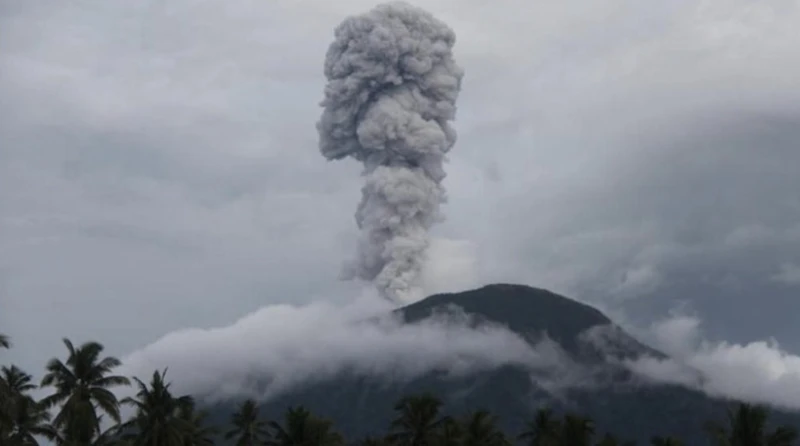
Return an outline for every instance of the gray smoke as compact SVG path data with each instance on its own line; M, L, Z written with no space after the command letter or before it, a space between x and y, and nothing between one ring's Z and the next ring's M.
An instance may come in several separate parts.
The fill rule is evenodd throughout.
M407 299L419 289L421 272L429 242L428 231L434 223L441 220L440 205L446 200L443 185L445 156L455 143L456 133L447 121L454 120L463 71L451 57L456 35L448 26L423 10L402 2L379 5L366 14L347 18L335 29L335 40L328 49L325 62L326 85L322 116L318 124L321 153L330 160L352 157L364 164L365 183L356 215L357 224L361 231L356 259L345 268L344 278L372 281L384 296L394 301Z

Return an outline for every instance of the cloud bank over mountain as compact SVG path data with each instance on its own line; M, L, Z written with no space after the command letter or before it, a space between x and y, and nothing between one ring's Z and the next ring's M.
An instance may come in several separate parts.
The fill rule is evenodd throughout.
M799 410L800 404L800 356L786 351L773 339L755 341L743 344L710 341L704 338L699 318L690 316L676 315L651 326L649 339L669 355L669 359L647 357L628 363L630 369L655 382L680 384L703 391L710 395L779 406ZM697 380L697 371L703 376L702 382Z
M176 391L189 393L213 400L234 397L254 397L267 400L299 386L334 378L343 373L382 378L387 382L412 380L431 372L442 372L454 375L491 370L504 365L517 365L535 372L553 373L570 368L569 361L555 344L546 340L534 345L502 326L484 325L477 329L470 326L472 318L462 312L449 311L417 323L405 324L390 315L391 306L374 302L379 297L372 292L346 305L338 306L322 301L303 306L281 305L265 307L228 326L209 329L188 329L171 333L152 344L125 357L123 370L126 374L146 376L153 370L168 367L175 380Z
M572 388L593 388L603 384L592 369L573 360L555 343L545 338L533 345L501 325L492 324L476 329L471 326L474 318L456 310L445 312L429 320L407 325L388 315L392 307L376 298L375 292L368 291L345 305L335 305L323 300L303 306L281 305L265 307L230 325L208 329L185 329L174 332L123 358L123 373L145 377L154 370L168 367L175 380L176 391L195 394L211 400L249 396L267 400L296 389L300 385L330 380L347 373L402 383L432 372L445 372L455 375L491 370L504 365L513 365L527 369L543 388L563 396L561 390ZM631 329L641 340L667 354L669 359L646 356L620 363L651 384L677 384L716 396L800 409L800 357L785 351L773 339L743 344L709 341L703 337L700 320L695 317L675 314L648 327ZM603 341L593 333L586 333L588 341Z

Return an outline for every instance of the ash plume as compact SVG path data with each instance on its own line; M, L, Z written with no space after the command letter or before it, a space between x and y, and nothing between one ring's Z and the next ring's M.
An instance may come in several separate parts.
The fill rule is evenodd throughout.
M447 153L456 142L456 132L447 121L454 120L463 71L453 60L452 51L456 36L449 27L425 11L401 1L378 6L365 14L346 18L335 30L335 39L328 49L324 71L328 81L321 106L325 108L317 125L321 153L329 160L351 157L363 163L365 182L355 218L361 231L356 257L343 271L344 278L371 281L385 297L393 301L409 300L419 293L420 278L429 242L428 230L441 219L440 206L446 199L442 181L445 177L443 166Z

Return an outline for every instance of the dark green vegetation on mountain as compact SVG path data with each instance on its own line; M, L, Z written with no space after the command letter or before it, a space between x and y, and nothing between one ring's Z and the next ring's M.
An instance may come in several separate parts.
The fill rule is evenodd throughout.
M37 386L29 374L12 365L4 366L0 378L0 446L36 445L42 438L63 446L108 445L128 446L255 445L303 446L370 445L437 446L488 446L518 444L537 446L608 446L628 444L652 445L785 446L796 444L799 415L757 406L713 399L683 387L642 383L612 360L645 354L662 355L627 335L596 309L543 290L515 285L493 285L462 293L436 295L397 311L404 322L413 323L456 307L472 316L472 324L500 323L534 343L543 333L560 344L573 363L588 372L594 386L570 387L557 392L537 383L547 382L548 376L532 378L528 370L511 366L454 377L441 371L403 382L387 382L379 376L347 374L294 389L260 405L249 399L202 408L191 396L173 394L169 380L180 380L180 376L166 376L166 371L155 371L151 377L127 378L114 373L120 361L103 355L103 346L92 341L77 347L65 339L66 360L51 359L40 384L50 395L39 401L29 395ZM602 348L586 340L586 331L602 327L606 336ZM133 384L138 391L135 397L117 401L113 389ZM136 409L131 419L120 419L120 408L123 404ZM0 335L0 348L11 348L10 338Z

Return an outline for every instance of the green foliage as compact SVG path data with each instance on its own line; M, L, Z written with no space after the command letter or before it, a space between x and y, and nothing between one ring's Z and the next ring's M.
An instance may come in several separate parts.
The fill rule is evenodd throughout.
M441 401L432 395L427 394L406 397L397 402L394 408L398 415L391 423L390 428L391 432L388 437L391 443L398 446L428 446L436 441L437 432L441 426L447 422L447 418L440 415Z
M175 397L170 391L170 383L165 381L166 369L162 372L155 371L148 385L138 378L134 378L138 391L135 398L124 398L121 403L135 408L135 415L120 427L125 433L123 438L141 446L183 446L185 439L190 433L192 429L192 421L187 419L185 412L190 411L194 404L193 399L188 396Z
M46 364L46 373L41 383L41 387L54 387L54 393L43 399L42 404L48 408L60 407L52 422L53 428L61 434L62 442L69 444L89 444L102 434L100 424L101 415L106 414L116 423L121 422L119 403L111 388L130 384L128 378L111 374L113 370L120 365L120 361L113 357L100 358L104 347L96 342L87 342L76 349L69 339L62 339L68 351L66 363L55 357Z
M271 446L344 446L344 440L342 436L334 431L330 421L315 417L306 409L302 407L291 407L286 412L283 425L272 421L270 425L273 430L273 438L265 443Z
M511 443L507 440L504 434L497 428L495 417L483 410L479 410L468 416L463 422L463 436L461 442L461 446L510 446Z
M651 446L684 446L684 443L682 441L675 438L669 437L653 436L650 442Z
M238 409L232 416L230 421L232 428L225 433L224 438L227 440L233 440L236 446L249 446L262 445L272 438L269 429L269 422L260 418L258 405L254 399L248 399L241 404Z
M58 446L211 446L217 445L254 446L343 446L347 444L362 446L510 446L514 443L499 429L497 418L486 410L479 410L457 418L443 414L443 402L431 394L410 395L400 399L394 406L395 414L384 437L369 437L355 443L347 443L329 420L318 417L302 406L287 408L281 423L261 417L259 404L253 399L244 401L230 417L227 428L221 431L208 422L208 413L197 409L194 399L187 395L173 395L165 371L155 371L147 383L135 377L131 379L138 391L135 396L118 401L112 391L114 387L131 385L130 379L112 373L121 363L115 357L102 357L103 345L90 341L77 348L68 340L63 339L68 354L65 361L55 358L49 361L40 386L53 392L39 401L30 395L37 387L31 375L13 365L0 366L0 446L37 446L44 439ZM712 444L719 446L791 446L797 444L798 431L788 426L770 426L768 409L762 406L740 403L730 408L724 422L706 424ZM525 429L514 438L520 444L527 446L630 446L610 432L596 439L594 421L576 413L556 414L552 409L542 408L528 422ZM650 446L683 446L684 442L672 437L652 436ZM132 407L135 411L129 419L122 421L120 409L123 405ZM0 347L10 348L8 337L0 334ZM108 417L112 425L102 431L104 417Z
M188 404L181 405L178 411L177 417L184 422L187 428L184 434L183 446L214 446L216 437L219 432L218 427L210 425L207 421L208 412L204 410L196 410L194 401L190 400Z
M391 444L390 441L384 438L367 437L358 442L356 446L388 446Z
M741 403L728 410L726 425L713 422L706 424L716 446L793 446L798 438L797 430L788 426L781 426L770 431L767 424L769 412L764 406Z
M435 442L436 446L460 446L465 434L464 430L461 425L455 419L447 417L443 422L438 430L437 430Z
M595 432L592 420L575 414L566 414L561 424L560 440L558 444L561 446L590 446Z
M552 410L548 408L543 408L538 410L536 416L527 425L527 429L518 436L518 440L523 440L527 446L557 446L561 432L561 420L557 419Z

